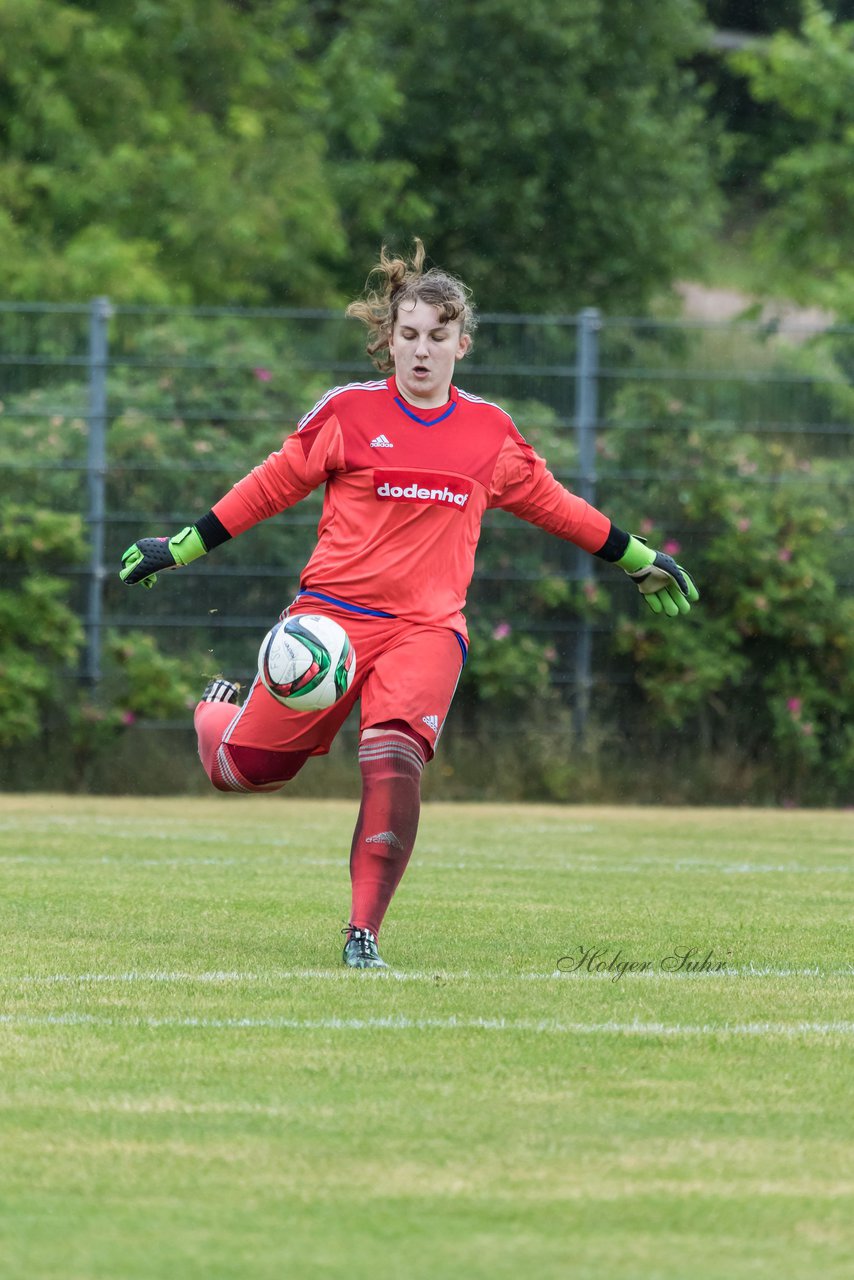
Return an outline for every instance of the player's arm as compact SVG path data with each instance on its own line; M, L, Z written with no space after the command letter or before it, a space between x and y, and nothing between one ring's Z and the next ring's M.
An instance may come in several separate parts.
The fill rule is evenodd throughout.
M491 502L609 562L615 563L633 579L652 612L674 617L690 611L691 604L700 598L690 574L667 554L652 550L642 540L616 527L605 514L563 487L550 472L545 462L514 430L503 450L494 476Z
M278 452L274 453L241 480L200 519L171 537L146 537L135 542L123 553L120 577L128 585L155 586L157 573L187 565L226 541L300 501L343 465L343 444L337 417L331 415L312 423L309 429L290 435Z

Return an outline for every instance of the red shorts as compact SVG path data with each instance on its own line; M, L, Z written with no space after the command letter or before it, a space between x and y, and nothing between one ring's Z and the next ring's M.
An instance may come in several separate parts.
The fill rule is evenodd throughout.
M466 648L462 637L448 628L422 625L350 609L303 592L282 617L315 612L334 619L347 631L356 652L356 677L345 697L323 712L296 711L282 705L270 695L257 677L244 704L224 734L222 743L279 752L308 752L312 755L325 755L357 700L361 699L360 726L362 730L394 720L402 721L428 743L432 756L465 662Z

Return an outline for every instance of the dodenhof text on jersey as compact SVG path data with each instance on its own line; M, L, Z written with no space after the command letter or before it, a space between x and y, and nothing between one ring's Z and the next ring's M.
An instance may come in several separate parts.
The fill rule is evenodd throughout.
M373 474L376 499L420 503L431 503L464 508L470 497L473 489L472 481L463 477L432 474L425 472L410 472L378 470Z

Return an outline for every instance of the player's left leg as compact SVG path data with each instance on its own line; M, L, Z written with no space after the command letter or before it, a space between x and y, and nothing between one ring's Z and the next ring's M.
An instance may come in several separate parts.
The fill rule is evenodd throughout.
M420 813L420 785L424 763L430 753L429 744L401 721L368 728L362 733L359 751L359 764L362 777L362 799L352 843L350 859L352 903L344 961L352 967L385 967L377 951L376 941L385 914L410 858L415 843Z
M376 941L385 915L411 857L419 822L421 774L425 763L430 760L457 685L466 651L456 633L440 628L410 627L376 661L362 689L362 732L358 757L362 776L362 801L352 844L350 860L352 903L344 961L352 967L385 967L378 954Z

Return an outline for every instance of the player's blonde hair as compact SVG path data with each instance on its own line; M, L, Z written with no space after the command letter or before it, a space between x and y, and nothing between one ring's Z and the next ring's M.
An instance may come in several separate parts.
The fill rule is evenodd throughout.
M426 253L422 240L414 238L415 248L411 260L389 254L383 245L379 261L369 274L368 283L375 276L379 277L378 287L367 289L364 297L349 304L345 313L363 322L369 330L366 350L378 369L387 372L395 366L389 348L389 343L401 303L423 301L437 308L443 325L459 320L461 335L472 336L477 325L476 313L470 301L470 291L461 280L437 268L424 269Z

